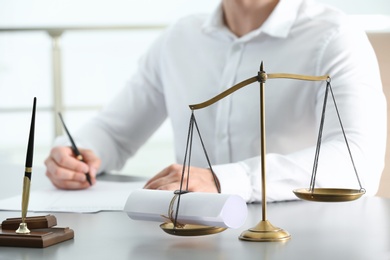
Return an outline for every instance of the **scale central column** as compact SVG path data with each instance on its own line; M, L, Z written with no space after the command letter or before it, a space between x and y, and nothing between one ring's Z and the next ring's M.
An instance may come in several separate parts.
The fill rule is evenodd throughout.
M284 241L290 239L290 234L282 229L274 226L267 220L266 209L267 211L266 190L266 155L265 120L265 102L264 93L265 83L267 79L267 75L263 67L263 63L261 63L260 70L258 73L258 80L260 84L260 119L261 159L261 170L262 204L262 220L254 227L244 232L240 235L239 239L249 241L267 242L278 241Z
M266 169L266 145L265 122L265 101L264 92L265 82L267 79L267 75L263 69L263 63L261 63L260 71L258 73L258 80L260 83L260 138L261 142L260 146L261 156L261 176L262 198L262 221L266 221L267 217L266 212L267 203L266 205L266 175L265 177Z

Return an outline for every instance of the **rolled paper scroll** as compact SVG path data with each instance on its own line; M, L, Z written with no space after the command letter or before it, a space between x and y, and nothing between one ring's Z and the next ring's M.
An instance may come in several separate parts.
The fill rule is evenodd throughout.
M180 201L178 213L176 221L181 224L189 224L230 228L238 228L244 224L247 216L247 206L243 198L237 195L210 193L191 192L180 195ZM143 189L134 191L129 195L124 210L132 220L140 220L162 222L173 222L171 218L176 216L177 204L179 195L171 191L151 190Z

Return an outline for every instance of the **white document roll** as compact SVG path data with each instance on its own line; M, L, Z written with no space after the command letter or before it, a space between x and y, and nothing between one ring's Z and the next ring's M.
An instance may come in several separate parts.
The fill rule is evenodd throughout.
M247 206L245 201L240 196L236 195L209 193L190 192L185 194L180 195L180 202L177 223L184 224L190 224L231 228L238 228L244 224L247 216ZM169 211L173 209L172 217L176 216L177 203L179 199L178 195L171 203L175 195L173 191L167 191L140 189L132 192L129 196L125 206L124 210L131 219L138 220L165 222L169 222Z

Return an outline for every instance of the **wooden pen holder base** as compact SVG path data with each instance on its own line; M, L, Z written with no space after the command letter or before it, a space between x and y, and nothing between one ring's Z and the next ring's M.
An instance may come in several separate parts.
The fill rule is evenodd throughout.
M74 238L74 231L68 227L62 228L58 227L54 227L57 223L55 216L51 215L46 215L48 216L27 217L25 221L27 225L31 232L27 234L20 234L16 233L16 231L22 221L21 218L11 218L4 220L0 226L0 246L23 247L43 248Z

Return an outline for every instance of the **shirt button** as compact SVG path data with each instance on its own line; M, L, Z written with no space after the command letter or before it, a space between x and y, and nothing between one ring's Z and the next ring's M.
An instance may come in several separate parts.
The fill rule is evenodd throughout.
M237 52L241 51L243 47L242 44L234 44L232 47L232 52Z
M219 135L219 139L222 141L226 141L227 137L228 136L224 133L220 133Z

